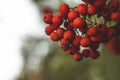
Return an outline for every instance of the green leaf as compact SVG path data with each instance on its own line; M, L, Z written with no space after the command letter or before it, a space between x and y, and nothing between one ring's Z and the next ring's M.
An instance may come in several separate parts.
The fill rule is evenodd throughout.
M117 25L117 22L115 21L109 21L106 23L107 27L113 27Z

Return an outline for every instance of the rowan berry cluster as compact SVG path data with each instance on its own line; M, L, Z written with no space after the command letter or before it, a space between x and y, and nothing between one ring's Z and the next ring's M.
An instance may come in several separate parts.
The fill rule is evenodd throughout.
M59 9L60 13L55 15L54 15L51 13L46 13L44 16L44 22L47 24L49 24L45 29L46 34L49 35L51 40L55 41L59 41L61 48L69 54L73 55L73 57L76 61L80 61L84 58L82 57L89 57L93 59L97 59L100 55L99 51L96 49L98 49L100 44L103 43L107 43L111 38L115 37L116 33L116 29L114 27L112 28L107 27L106 23L108 22L106 21L114 21L118 23L120 23L120 5L119 7L120 2L117 0L112 0L109 2L108 2L105 0L82 0L84 3L79 4L77 7L71 8L70 7L68 4L64 4L60 5ZM96 20L101 17L103 18L103 21L101 22Z

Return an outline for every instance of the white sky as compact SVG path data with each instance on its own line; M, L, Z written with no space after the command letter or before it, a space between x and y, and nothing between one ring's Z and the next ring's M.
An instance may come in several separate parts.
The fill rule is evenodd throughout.
M22 59L20 51L20 48L22 44L22 38L26 36L27 35L36 35L41 36L42 34L40 33L44 33L44 29L40 27L44 26L39 22L41 22L39 16L38 11L35 5L30 2L30 0L0 0L0 80L13 80L14 76L15 78L21 70L22 66Z

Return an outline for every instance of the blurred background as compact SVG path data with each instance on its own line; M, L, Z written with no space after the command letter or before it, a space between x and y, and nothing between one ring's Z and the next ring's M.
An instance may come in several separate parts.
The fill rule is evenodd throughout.
M63 3L67 3L72 7L73 7L81 3L81 0L0 0L0 80L120 80L120 56L116 56L112 55L110 51L102 44L99 50L101 54L100 58L96 60L89 59L84 59L83 61L79 62L74 61L72 57L62 50L57 42L52 42L49 38L45 33L44 30L47 25L42 21L43 17L43 14L47 12L56 13L58 12L58 7Z

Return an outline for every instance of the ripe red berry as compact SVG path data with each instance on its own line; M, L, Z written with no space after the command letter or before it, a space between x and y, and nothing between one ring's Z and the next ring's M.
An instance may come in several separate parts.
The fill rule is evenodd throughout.
M85 33L86 33L88 28L87 27L86 21L85 24L83 27L78 28L80 32Z
M108 8L106 8L101 10L101 15L104 19L106 21L110 21L111 19L110 15L111 17L111 13Z
M83 27L85 24L84 20L82 18L78 17L76 18L75 18L73 22L73 26L79 28L83 28Z
M72 46L74 45L70 46L68 50L67 49L67 53L72 55L80 50L80 47L78 46Z
M54 25L50 25L46 27L45 30L46 34L49 35L55 30L59 27Z
M92 26L90 26L87 31L87 35L90 36L96 35L98 32L98 27Z
M69 40L73 40L75 35L74 36L74 32L69 30L65 31L65 32L63 36L65 39Z
M84 4L80 4L79 6L78 4L77 11L82 15L86 15L87 13L87 6Z
M95 14L97 10L95 6L94 5L90 5L88 8L88 12L90 15L94 15Z
M95 7L99 8L103 8L106 2L106 0L96 0L94 3Z
M93 59L97 59L100 55L99 51L91 51L90 53L90 57Z
M108 29L106 25L104 24L100 24L96 27L98 27L99 32L103 34L107 34L107 29Z
M69 20L73 20L78 17L79 17L79 13L75 10L71 10L68 14L68 18Z
M73 41L73 45L75 46L79 46L80 44L81 37L79 36L75 36L74 40Z
M102 40L103 36L103 34L102 36L99 32L99 34L91 36L90 35L90 40L93 42L102 42L103 38Z
M68 54L73 55L75 53L75 49L73 47L69 47L67 51Z
M50 39L54 41L58 41L59 39L59 37L57 33L56 32L52 32L50 35Z
M68 22L66 26L65 26L67 30L73 30L74 26L73 28L73 22L71 21L69 22Z
M83 37L82 39L81 37L80 44L82 47L86 47L90 46L91 42L89 38L87 37Z
M113 12L111 15L111 19L115 21L120 21L120 12Z
M76 45L78 46L72 45L74 47L75 51L75 52L79 52L80 50L80 46Z
M97 50L99 47L99 43L97 42L92 42L90 46L89 46L91 50Z
M115 29L113 28L108 28L107 33L107 38L110 39L115 35Z
M67 51L69 49L69 45L64 45L60 44L60 47L65 51Z
M60 44L63 45L68 46L70 43L70 41L63 38L60 40Z
M73 56L74 60L79 61L81 61L83 58L82 53L81 55L78 51L76 54L75 52Z
M52 20L53 24L60 25L62 24L63 20L61 16L60 15L56 15L54 16L53 16Z
M53 15L50 13L46 13L44 16L44 22L48 24L51 24L52 23L52 19Z
M61 38L62 38L65 31L65 29L63 28L58 28L56 31L60 39Z
M111 38L107 44L107 48L111 51L112 54L116 55L120 55L120 38L118 37L113 37L115 38Z
M113 13L113 11L117 11L119 8L120 4L118 0L111 0L109 4L108 3L109 11L110 9Z
M90 55L90 49L85 49L82 51L82 55L86 57L89 57Z
M59 9L61 14L66 16L69 12L70 11L69 6L68 4L62 4Z

